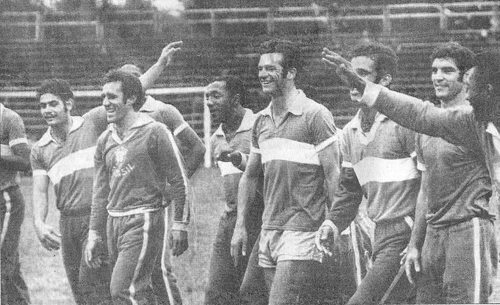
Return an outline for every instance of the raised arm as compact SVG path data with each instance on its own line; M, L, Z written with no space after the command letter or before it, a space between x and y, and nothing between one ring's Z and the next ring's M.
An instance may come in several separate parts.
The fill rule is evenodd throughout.
M173 42L164 47L157 62L150 67L141 77L140 75L140 80L144 89L152 88L152 86L165 69L171 62L173 54L180 50L180 48L183 42L178 40L177 42Z
M347 86L356 88L363 95L360 102L368 106L375 108L395 122L414 131L436 137L440 137L451 143L458 145L465 146L472 149L477 149L480 145L478 134L478 126L471 108L464 108L444 109L438 108L428 102L423 102L419 99L400 93L396 92L377 84L372 83L361 78L351 66L349 62L338 54L325 48L322 53L323 57L322 60L328 67L332 68Z

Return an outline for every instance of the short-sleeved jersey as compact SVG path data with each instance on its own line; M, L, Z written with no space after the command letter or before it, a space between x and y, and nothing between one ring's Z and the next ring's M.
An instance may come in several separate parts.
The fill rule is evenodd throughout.
M493 207L488 202L492 192L491 180L489 174L484 155L480 150L473 150L467 147L454 145L440 138L417 134L416 139L416 148L419 169L428 172L428 210L426 218L428 224L437 228L452 225L469 220L474 217L494 218Z
M324 220L325 208L328 203L328 195L324 185L325 181L325 175L317 153L330 145L337 145L336 129L332 115L325 107L306 97L302 91L298 89L298 93L283 120L277 127L272 117L272 103L265 109L260 112L253 129L252 146L252 151L261 155L261 160L264 173L264 199L265 207L263 215L263 229L302 231L316 231Z
M145 113L156 121L165 124L172 133L176 136L186 128L189 127L188 123L184 120L182 114L173 106L162 102L157 100L150 96L147 96L145 102L141 108L139 112Z
M237 151L242 154L242 160L246 159L250 152L252 133L251 131L257 115L253 113L250 109L245 109L245 114L239 127L232 138L228 141L221 125L211 137L212 156L217 155L222 151L229 148ZM226 203L225 211L228 212L236 211L237 205L238 184L243 173L242 169L236 167L230 162L226 162L218 161L217 163L221 174L223 178L224 188L224 192Z
M94 164L93 160L98 137L107 127L106 115L103 107L99 107L90 111L81 117L76 116L72 117L72 125L64 143L58 143L51 135L51 129L50 127L38 142L33 145L31 152L31 164L34 176L39 175L47 175L54 186L57 207L63 215L82 214L90 214L92 195L92 190L94 171Z
M360 112L355 116L343 129L340 144L343 161L342 168L353 168L360 185L367 200L367 214L375 223L392 220L414 215L415 207L420 184L420 176L414 160L415 154L415 133L398 125L378 112L369 132L363 132L361 127ZM333 207L340 198L334 198ZM335 221L342 222L342 218Z
M7 108L2 104L0 104L0 152L1 156L8 156L12 155L11 147L12 147L18 144L27 144L28 142L26 136L24 124L20 116L12 110ZM0 168L0 190L6 189L6 188L17 185L16 180L17 171L9 170Z
M162 205L166 182L171 183L172 197L175 204L174 217L174 222L185 224L189 222L186 202L187 190L187 177L183 169L180 154L176 147L171 133L164 124L155 121L146 115L142 114L131 128L131 132L123 140L118 136L113 123L99 138L94 159L95 172L94 187L90 228L102 232L105 226L107 215L116 216L122 216L150 211L159 209Z

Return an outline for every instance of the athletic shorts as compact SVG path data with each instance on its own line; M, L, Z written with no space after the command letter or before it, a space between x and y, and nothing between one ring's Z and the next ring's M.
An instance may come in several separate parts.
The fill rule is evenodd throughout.
M315 244L315 232L268 230L263 229L261 232L259 246L259 266L266 268L275 268L278 261L293 260L310 260L322 262L323 257L323 253L318 250Z

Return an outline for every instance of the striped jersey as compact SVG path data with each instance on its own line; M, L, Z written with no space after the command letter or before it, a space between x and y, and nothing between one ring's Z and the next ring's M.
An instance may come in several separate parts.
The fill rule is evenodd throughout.
M0 152L1 156L7 156L12 155L11 147L12 147L18 144L27 144L28 142L26 136L24 123L19 115L12 110L7 108L2 104L0 102ZM6 189L6 188L17 185L16 180L17 171L9 170L0 168L0 190Z
M329 200L325 185L325 175L317 153L330 145L337 145L336 129L333 118L327 108L306 97L302 91L299 90L284 119L277 126L272 117L272 103L265 109L260 112L253 129L252 146L252 151L261 155L261 160L264 173L264 198L263 229L302 231L316 231L324 220L325 210Z
M252 133L252 129L257 115L253 113L250 109L245 109L245 114L240 125L231 139L227 139L221 124L219 127L211 137L212 156L218 156L220 152L228 149L240 152L242 156L242 165L246 164L247 159L250 152ZM226 202L225 212L229 212L236 211L237 205L238 185L244 169L244 166L236 167L230 162L225 162L219 161L217 162L224 184L224 194Z
M94 160L96 174L94 180L92 209L90 223L90 229L104 232L107 215L114 216L123 216L161 209L166 182L170 183L172 192L171 197L175 204L173 229L185 229L189 220L189 214L185 203L187 195L187 177L182 166L182 160L171 133L164 124L156 122L146 115L140 114L138 119L130 129L130 134L123 139L118 136L114 124L110 124L107 130L99 137Z
M484 155L481 151L451 144L440 138L417 134L416 141L416 148L419 169L428 172L428 210L426 218L428 224L437 228L452 225L469 220L474 217L493 218L495 213L489 211L495 207L488 202L492 192L491 182Z
M364 132L361 127L360 110L355 117L343 128L340 143L342 158L342 173L353 172L354 177L340 177L340 190L336 190L331 210L327 217L341 230L345 229L356 216L361 199L361 192L367 200L367 216L376 223L414 215L415 207L420 185L420 176L414 160L415 154L415 133L398 125L380 113L376 114L374 122L369 132ZM357 186L344 185L347 183L356 184ZM353 198L351 193L355 193Z
M38 142L33 145L31 152L31 164L34 176L39 175L44 175L48 176L54 187L56 198L56 205L62 214L90 214L92 195L92 188L94 172L94 164L93 160L98 137L107 127L106 113L103 107L99 107L93 109L81 117L77 116L72 117L72 125L64 143L58 143L51 135L51 129L50 127Z

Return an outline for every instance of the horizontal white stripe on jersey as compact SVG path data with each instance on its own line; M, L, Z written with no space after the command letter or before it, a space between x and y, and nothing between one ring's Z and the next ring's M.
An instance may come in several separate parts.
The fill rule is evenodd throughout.
M419 174L412 159L413 158L393 159L386 159L374 157L367 157L354 165L354 169L361 186L371 182L399 182L414 179L419 177Z
M187 122L183 122L181 125L176 128L173 132L174 136L178 136L179 132L180 133L189 126Z
M417 162L417 169L421 171L426 171L426 165L420 162Z
M47 176L48 174L46 170L34 170L32 173L33 176Z
M1 156L12 156L13 154L11 149L9 145L1 144L0 143Z
M218 161L218 165L221 173L221 176L224 176L232 174L237 174L242 173L242 171L234 166L231 162L224 162Z
M342 167L347 168L353 168L353 166L351 162L343 161L341 165Z
M124 211L116 211L108 210L108 214L112 217L121 217L134 215L139 214L144 214L157 211L161 208L142 207Z
M27 138L17 138L19 139L14 139L10 141L9 140L9 145L10 147L14 146L18 144L28 144L28 142Z
M310 144L282 138L274 138L265 141L260 144L260 149L262 157L262 163L264 164L271 161L278 160L286 161L304 164L320 165L319 158L315 146Z
M316 151L319 152L330 145L337 141L337 136L335 135L333 136L316 146Z
M81 150L68 155L60 160L49 170L48 174L50 178L52 183L55 185L59 183L63 177L70 175L79 170L90 168L94 168L94 157L96 146Z

